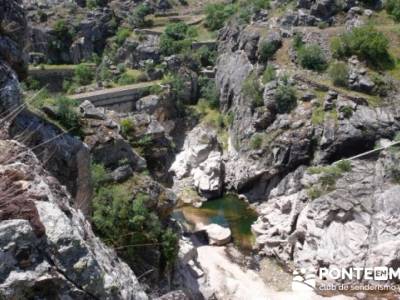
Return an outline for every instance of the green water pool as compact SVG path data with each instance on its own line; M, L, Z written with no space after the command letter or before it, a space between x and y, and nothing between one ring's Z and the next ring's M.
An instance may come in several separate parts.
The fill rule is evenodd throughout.
M251 231L251 225L257 218L256 212L244 201L238 198L237 195L232 194L228 194L223 197L205 202L201 208L195 208L191 206L186 206L179 209L175 212L175 216L185 222L193 228L197 227L202 224L207 225L205 224L215 223L231 229L233 241L238 248L243 251L250 251L254 242L254 237Z

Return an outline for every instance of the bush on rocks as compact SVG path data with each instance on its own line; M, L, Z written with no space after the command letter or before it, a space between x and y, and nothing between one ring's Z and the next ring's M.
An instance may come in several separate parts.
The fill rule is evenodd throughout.
M345 33L338 37L332 39L331 44L332 55L336 58L341 59L355 55L364 60L374 67L386 68L393 64L392 58L389 53L389 39L381 32L377 31L374 27L368 25L365 26L354 28L351 32Z
M296 107L297 101L296 91L294 87L289 83L287 79L283 79L282 83L280 83L276 91L275 96L275 100L278 113L287 113L289 112Z
M260 46L259 54L259 58L260 62L265 63L270 59L271 59L276 52L279 48L280 47L279 43L272 41L264 41Z
M327 62L325 58L325 56L322 50L318 45L314 44L309 44L311 45L305 45L300 47L297 51L298 61L302 67L308 69L317 71L321 71L325 70L327 66Z
M174 23L167 25L165 31L160 37L160 48L161 52L165 55L170 55L177 54L190 49L192 44L193 38L197 36L197 33L195 29L189 26L182 22L177 22L179 23Z
M333 84L336 86L340 86L344 87L347 86L348 76L348 68L345 62L335 62L330 65L328 72Z
M131 15L128 20L131 25L135 28L142 28L147 26L151 26L151 22L145 20L146 16L150 14L151 12L151 8L147 5L142 3L136 7Z

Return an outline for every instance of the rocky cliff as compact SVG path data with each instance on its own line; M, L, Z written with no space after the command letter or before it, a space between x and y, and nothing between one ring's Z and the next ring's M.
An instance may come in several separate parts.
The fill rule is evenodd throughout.
M80 211L71 207L73 201L68 193L59 182L42 168L40 162L29 149L12 140L2 140L0 144L1 152L1 160L0 173L2 185L0 189L1 199L1 214L0 255L4 263L0 269L0 293L2 297L24 299L34 296L44 298L57 296L79 299L147 299L131 269L117 257L115 253L94 236L91 226Z
M0 256L3 263L0 268L0 292L1 298L27 299L33 297L47 298L51 297L81 299L147 299L131 269L117 257L114 251L107 247L94 235L91 227L83 213L89 213L90 187L88 183L90 179L88 151L82 143L27 110L21 96L17 73L22 79L26 68L26 60L23 53L26 28L25 15L20 1L2 1L0 5L1 9L0 40L1 129L0 152L0 232ZM73 199L68 190L60 184L61 180L77 196ZM58 179L51 175L47 170L53 173Z

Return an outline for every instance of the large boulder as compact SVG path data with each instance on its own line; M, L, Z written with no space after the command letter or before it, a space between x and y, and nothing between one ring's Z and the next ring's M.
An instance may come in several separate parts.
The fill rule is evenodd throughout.
M223 227L217 224L210 224L203 227L202 230L205 230L209 239L210 246L211 245L221 246L230 242L231 240L231 230L228 228Z
M222 192L223 174L223 167L222 163L221 148L215 130L200 124L187 134L182 151L177 155L175 160L170 169L174 176L174 181L179 193L182 193L183 186L179 185L179 181L183 181L187 183L187 187L191 187L196 188L201 195L209 199L220 196Z

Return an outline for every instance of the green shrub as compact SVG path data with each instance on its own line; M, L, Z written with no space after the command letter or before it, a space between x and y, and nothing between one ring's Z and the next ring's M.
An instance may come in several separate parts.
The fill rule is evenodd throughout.
M297 51L297 56L298 61L302 67L308 69L317 71L321 71L325 70L327 66L327 62L326 61L325 56L322 50L318 45L314 44L309 44L311 45L305 45L300 47Z
M341 160L334 165L328 166L322 166L312 167L308 168L308 173L313 174L320 174L317 184L312 187L308 190L308 195L313 199L317 198L323 195L324 193L332 191L336 186L336 182L341 176L342 178L343 173L351 171L352 167L350 161L346 160Z
M103 64L99 67L99 70L97 80L104 81L112 80L113 76L110 70L107 65Z
M76 132L80 130L80 121L79 114L77 111L78 102L74 100L63 96L56 98L56 109L57 107L58 120L63 127L74 132Z
M338 110L343 114L344 118L346 118L347 119L351 117L353 113L353 109L349 106L343 106Z
M26 80L25 82L28 89L33 90L39 90L41 87L41 85L39 81L29 76Z
M348 68L346 63L340 62L335 62L331 64L329 68L328 73L332 82L335 86L340 86L344 87L347 86L348 76Z
M263 9L266 9L270 7L270 0L251 0L250 2L249 0L251 7L252 5L253 11L255 13Z
M60 19L54 23L52 36L53 35L55 39L50 39L49 46L49 50L55 55L54 61L50 61L50 63L65 63L67 62L61 54L66 51L68 52L73 40L75 33L73 27L69 27L67 21Z
M262 81L265 84L271 81L276 79L276 73L275 68L269 65L270 66L267 66L263 74Z
M216 87L215 82L216 81L207 78L205 81L203 78L203 82L202 85L200 89L201 97L205 99L208 103L211 109L218 109L219 107L219 93Z
M263 9L269 8L270 4L270 0L248 0L246 1L234 1L230 4L224 4L218 3L212 4L208 4L205 9L206 17L205 22L205 26L211 30L217 30L221 28L226 24L227 20L235 14L240 23L249 23L251 19L251 16Z
M276 52L279 48L280 47L280 43L279 42L271 41L265 41L261 43L259 51L259 61L263 63L265 63L270 59L271 59Z
M250 143L251 148L255 150L261 148L263 144L263 138L262 134L257 133L252 136Z
M299 50L300 48L304 46L303 38L301 33L296 32L293 37L293 47L295 50Z
M328 23L324 21L320 21L319 23L318 21L317 27L320 29L325 29L330 26L329 25Z
M296 90L292 86L287 80L283 80L283 82L279 84L275 94L275 101L278 113L287 113L291 111L292 109L296 107L297 103Z
M397 184L399 184L400 182L400 168L397 166L391 166L389 169L389 173L391 177L393 182Z
M105 168L102 164L97 164L92 162L91 165L91 177L94 190L97 191L107 179L107 172Z
M171 55L180 53L184 51L188 51L191 47L194 37L196 37L197 33L195 29L189 26L182 22L178 22L176 23L172 23L167 25L165 31L161 34L160 39L160 48L161 52L165 55Z
M101 187L96 194L93 200L94 211L92 220L97 234L108 244L118 249L118 253L129 265L134 266L141 261L144 247L149 244L155 244L151 247L157 248L160 244L160 249L167 264L172 264L177 252L177 238L171 230L163 230L162 225L157 215L149 210L146 205L150 197L146 194L138 194L132 201L129 191L125 189L123 185L115 185L111 186Z
M125 72L119 77L118 82L118 84L121 85L126 85L133 84L138 82L138 77L127 72Z
M124 43L126 39L130 36L131 32L128 28L124 28L122 27L120 28L119 28L116 34L116 43L120 46Z
M245 6L241 8L239 8L237 16L237 21L238 19L239 24L246 24L250 23L252 14L252 8L249 6Z
M149 89L149 93L155 95L159 95L161 94L163 90L161 86L158 84L156 84L152 86Z
M318 187L316 186L312 186L314 187L309 188L307 191L308 196L313 200L318 198L323 195L323 191Z
M73 37L73 30L67 26L67 21L66 21L62 19L60 20L59 20L54 23L53 30L56 37L60 40L68 40L70 41Z
M396 22L400 22L400 2L397 0L387 0L386 3L386 10L389 15L391 15Z
M122 119L120 122L121 132L124 137L129 137L132 132L133 132L135 128L134 123L132 119L126 118L127 119Z
M349 57L352 55L356 55L361 59L363 59L373 66L378 67L388 67L393 63L392 59L388 51L389 47L389 41L383 33L376 30L374 27L367 25L368 26L356 27L350 32L342 34L339 38L334 38L331 42L331 48L333 56L337 58L342 58Z
M388 92L393 88L394 88L390 83L385 80L385 78L380 75L376 73L373 73L371 77L375 85L374 89L374 93L380 96L387 96Z
M232 126L234 119L235 115L231 110L225 117L225 121L226 127Z
M86 64L80 64L75 66L74 75L74 82L80 85L87 85L91 83L94 78L94 73L92 69Z
M176 233L173 232L172 229L168 228L162 233L161 238L161 252L163 260L166 262L166 268L169 269L172 267L177 258L179 250L179 239Z
M40 109L41 108L51 99L51 96L49 92L46 88L42 89L36 94L36 96L32 103L35 107Z
M87 0L86 3L86 7L94 9L98 7L103 7L107 5L108 1L109 0Z
M263 105L263 99L262 88L257 77L255 73L251 73L248 77L244 82L242 88L242 92L244 96L250 98L253 107L258 107Z
M205 22L205 26L211 30L217 30L223 27L225 23L228 19L230 17L235 13L235 6L231 4L221 4L218 3L214 4L208 4L205 9L206 17Z
M341 160L335 164L337 165L336 166L343 172L348 172L352 170L352 166L350 161L348 160Z
M98 4L96 0L87 0L86 3L86 7L90 9L94 9L98 7Z
M128 20L131 25L135 28L141 28L152 25L151 24L151 22L145 20L146 16L150 14L151 12L151 8L147 5L143 3L137 6L129 17Z
M203 46L198 49L195 52L193 56L201 65L205 67L214 65L216 60L217 54L215 50L210 50L207 46Z

